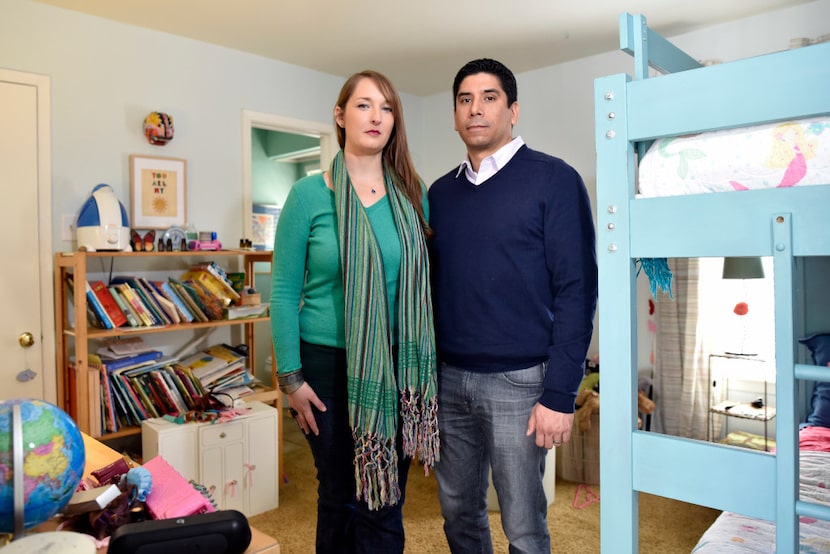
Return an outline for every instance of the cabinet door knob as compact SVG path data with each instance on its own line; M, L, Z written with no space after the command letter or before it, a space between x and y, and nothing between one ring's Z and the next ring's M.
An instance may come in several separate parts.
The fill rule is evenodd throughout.
M223 432L220 434L220 438L224 439L225 437L226 439L226 434L227 433Z

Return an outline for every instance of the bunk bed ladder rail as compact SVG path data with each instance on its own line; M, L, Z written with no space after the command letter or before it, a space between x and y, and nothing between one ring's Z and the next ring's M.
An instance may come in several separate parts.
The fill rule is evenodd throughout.
M796 326L794 307L798 305L795 295L796 288L794 276L796 251L793 245L792 213L780 213L773 216L772 227L774 273L776 368L776 505L776 552L799 552L799 517L803 516L830 521L830 507L799 499L799 446L798 427L801 419L797 408L803 400L798 390L799 381L813 380L818 381L827 380L826 368L796 363L794 330Z

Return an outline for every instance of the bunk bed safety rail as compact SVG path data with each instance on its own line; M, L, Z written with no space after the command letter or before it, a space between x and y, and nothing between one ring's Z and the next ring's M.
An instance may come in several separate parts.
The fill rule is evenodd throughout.
M646 18L643 14L633 15L624 12L620 17L620 49L632 55L635 61L635 79L640 80L648 77L649 66L663 73L675 73L701 67L703 65L648 27Z

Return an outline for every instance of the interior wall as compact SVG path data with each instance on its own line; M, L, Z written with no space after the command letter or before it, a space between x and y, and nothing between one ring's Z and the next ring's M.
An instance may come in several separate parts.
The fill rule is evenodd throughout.
M52 91L52 220L61 222L63 214L75 214L96 183L109 183L129 212L129 154L183 158L187 161L187 218L199 228L215 230L223 242L236 245L243 234L241 123L243 109L331 125L333 104L345 79L235 50L115 22L27 0L0 0L0 67L50 76ZM151 146L143 136L142 123L150 111L162 111L174 116L175 136L166 146ZM420 98L401 95L408 120L420 119ZM53 226L54 251L72 250L75 245L61 239L61 225ZM420 142L414 131L409 134L414 149Z
M251 156L252 171L251 175L252 187L252 200L254 204L268 204L282 206L294 182L305 174L301 172L304 166L298 163L277 163L269 157L269 143L272 135L278 134L267 129L252 129Z

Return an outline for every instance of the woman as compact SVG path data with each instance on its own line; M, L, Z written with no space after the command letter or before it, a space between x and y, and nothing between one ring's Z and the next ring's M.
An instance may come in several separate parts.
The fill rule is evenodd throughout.
M287 395L291 412L308 439L317 468L318 488L317 552L404 552L402 508L410 459L417 455L428 469L438 457L434 334L425 235L428 231L426 191L410 160L399 94L385 75L365 70L347 79L333 112L340 149L327 172L299 180L288 195L276 231L272 274L271 319L280 388Z

